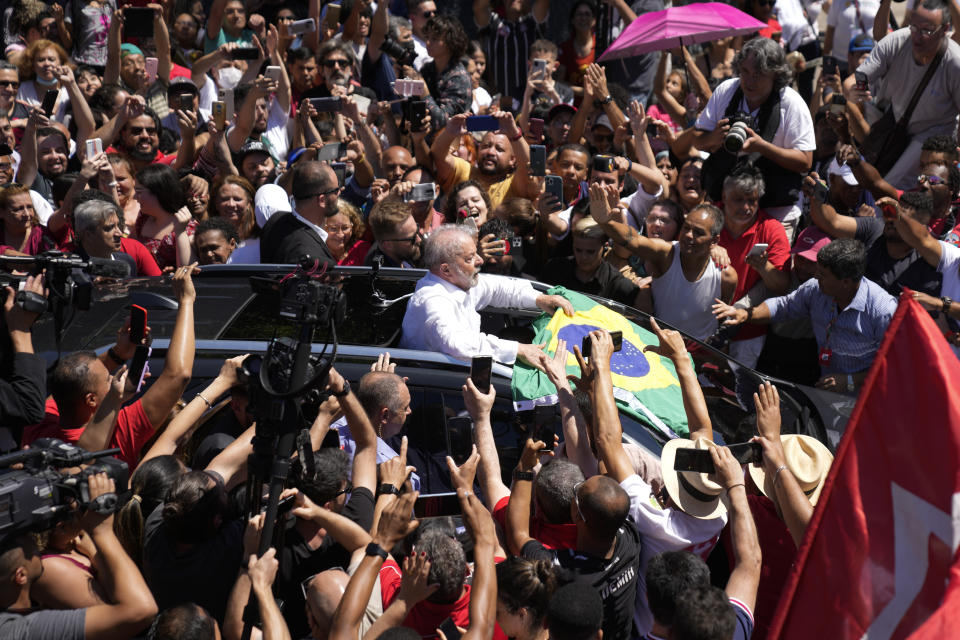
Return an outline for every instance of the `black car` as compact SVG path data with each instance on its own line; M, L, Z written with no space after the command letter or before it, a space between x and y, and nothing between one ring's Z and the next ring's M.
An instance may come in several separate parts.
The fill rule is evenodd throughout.
M407 300L425 271L417 270L341 267L330 272L345 295L346 315L336 328L337 348L336 367L344 376L355 383L383 351L389 351L400 375L408 377L413 412L405 427L426 492L447 491L445 420L465 411L460 389L469 371L469 365L440 353L397 349ZM204 268L194 279L197 295L195 307L196 354L193 378L185 396L190 397L216 376L224 359L241 353L264 354L274 336L296 337L296 327L279 319L276 298L252 288L250 277L278 277L291 271L290 265L217 265ZM177 310L169 278L140 278L97 286L90 311L76 313L63 334L61 343L73 350L87 349L101 351L113 344L128 315L131 302L147 308L153 338L151 363L155 371L160 371ZM687 337L715 431L725 442L745 441L754 430L752 395L761 381L769 378L738 363L708 345ZM854 400L780 380L771 380L779 387L785 432L805 433L835 446ZM493 426L505 482L516 464L530 419L514 411L510 389L512 367L494 364L492 382L499 395L494 409ZM527 310L488 308L482 314L485 329L523 333L540 312ZM652 426L621 412L624 437L658 455L669 436ZM37 349L51 362L57 358L52 320L48 313L39 320L34 332ZM590 296L647 329L648 315L615 302ZM332 337L324 327L315 330L313 352L330 351ZM538 290L547 290L547 285L533 283Z

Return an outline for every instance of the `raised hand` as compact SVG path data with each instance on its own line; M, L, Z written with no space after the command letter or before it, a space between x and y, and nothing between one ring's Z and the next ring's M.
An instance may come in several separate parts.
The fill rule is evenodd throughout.
M677 331L670 329L661 329L655 319L651 315L650 320L650 326L651 330L657 337L659 341L659 346L650 345L644 346L644 353L648 352L652 352L676 362L688 356L683 336Z

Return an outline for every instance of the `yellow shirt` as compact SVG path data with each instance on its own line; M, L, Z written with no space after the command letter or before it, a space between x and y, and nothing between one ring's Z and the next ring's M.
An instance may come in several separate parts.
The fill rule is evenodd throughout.
M486 188L491 202L491 209L496 209L507 197L522 197L526 194L519 193L517 189L514 189L513 180L515 174L511 173L504 179L497 181L492 181L491 176L481 173L477 167L458 157L453 157L454 163L454 169L452 177L441 183L440 187L446 193L451 192L454 187L464 181L472 179L478 182Z

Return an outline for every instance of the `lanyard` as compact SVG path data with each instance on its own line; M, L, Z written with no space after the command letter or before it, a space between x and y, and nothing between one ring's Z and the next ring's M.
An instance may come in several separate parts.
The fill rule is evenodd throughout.
M865 34L871 33L864 27L860 7L859 0L851 0L855 8L857 22L861 29L861 32Z
M828 324L825 330L825 340L821 350L828 350L830 342L831 332L834 325L838 320L841 312L835 304L835 307L837 314Z

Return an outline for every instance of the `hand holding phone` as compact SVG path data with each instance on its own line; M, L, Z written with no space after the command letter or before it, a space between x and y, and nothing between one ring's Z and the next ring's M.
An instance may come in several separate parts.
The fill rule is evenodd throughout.
M746 257L756 257L761 255L768 250L769 245L766 243L757 243L751 248Z
M492 356L474 356L471 360L471 366L470 377L478 391L484 394L489 393L491 381L492 365Z
M132 344L136 346L140 346L146 336L147 322L147 310L143 307L133 304L131 307L131 312L129 333L129 337Z

